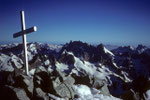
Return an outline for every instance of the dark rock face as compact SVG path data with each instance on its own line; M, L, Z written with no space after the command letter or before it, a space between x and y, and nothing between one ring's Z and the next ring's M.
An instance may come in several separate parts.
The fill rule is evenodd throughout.
M60 52L61 53L65 50L69 52L73 52L73 54L77 57L82 57L84 60L92 62L100 62L104 63L109 59L111 59L110 55L105 53L103 44L99 44L97 47L90 45L89 45L86 43L85 43L78 41L73 41L75 42L70 42L70 43L65 45Z
M136 77L136 73L134 72L136 72L134 66L133 68L133 63L131 59L129 58L128 58L124 60L122 64L123 68L123 70L124 70L129 73L130 73L130 77L131 75L134 79Z
M141 75L138 77L134 80L133 79L132 86L135 92L136 91L138 94L139 92L139 97L143 99L144 99L143 94L144 93L148 90L150 89L150 82L145 76Z
M78 57L83 56L85 51L86 52L89 54L94 50L94 47L90 45L86 44L88 43L83 43L79 41L73 41L75 42L70 42L70 43L65 45L60 52L63 52L65 50L71 52L73 52L74 55Z
M75 80L75 84L84 84L90 87L92 86L91 82L90 81L90 77L88 76L82 76L80 77L73 74L72 76ZM81 82L81 80L82 80L82 81Z
M56 62L56 57L52 54L50 54L49 57L50 62L52 66L55 66Z
M70 64L74 64L75 62L75 60L73 56L72 55L65 52L65 53L60 55L58 59L59 62L64 63L70 65Z

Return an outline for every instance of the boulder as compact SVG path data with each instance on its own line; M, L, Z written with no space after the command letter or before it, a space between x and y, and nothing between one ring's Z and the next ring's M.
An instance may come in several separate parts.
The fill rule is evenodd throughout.
M35 88L32 100L50 100L48 95L43 91L42 90L41 88Z
M38 54L37 53L34 57L33 55L33 59L29 61L29 70L37 67L41 65L41 63L42 63Z
M41 88L42 90L43 91L47 93L55 92L53 88L52 79L51 81L49 73L45 71L43 71L39 72L37 74L37 71L34 75L34 80L33 78L34 83L34 87L37 88Z
M94 77L93 80L92 87L97 89L101 91L102 93L106 95L110 95L109 88L108 90L107 84L105 80L99 79Z
M0 91L0 96L2 100L30 100L30 99L27 95L24 89L17 88L10 86L5 86L1 88Z
M70 76L67 76L65 80L62 82L68 85L73 85L75 83L75 79L69 75Z
M14 67L12 65L11 57L9 57L9 56L2 53L0 53L0 71L4 71L13 72L14 71Z
M32 98L34 85L33 84L33 78L30 77L22 74L18 76L15 78L15 84L13 86L17 88L21 88L25 90L25 91L28 96L28 97Z
M13 73L8 71L1 71L0 74L0 86L9 85L10 85L14 84L13 75Z
M72 98L72 93L73 89L72 91L71 86L67 86L67 85L63 83L58 86L53 89L55 89L57 94L61 97L63 98L67 97L68 98Z
M34 76L34 85L35 87L34 92L35 92L34 94L38 93L37 92L36 88L40 88L42 92L43 91L45 93L49 93L54 95L58 97L65 98L73 98L74 96L74 92L72 88L73 83L74 85L75 80L70 76L64 76L66 75L56 70L51 73L45 72L47 71L36 72Z
M65 98L74 98L75 93L74 92L72 88L72 87L75 82L75 80L70 76L65 77L67 78L63 78L63 82L59 85L55 87L54 87L56 92L60 97Z
M12 72L6 71L0 71L0 85L11 85L11 86L15 84L17 82L15 82L17 77L23 72L19 69L15 68L16 69Z

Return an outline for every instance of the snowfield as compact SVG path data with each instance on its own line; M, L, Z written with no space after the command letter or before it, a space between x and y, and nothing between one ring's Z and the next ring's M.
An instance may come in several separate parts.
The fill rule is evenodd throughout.
M77 94L78 98L72 99L75 100L123 100L118 98L111 96L113 95L104 95L101 93L102 92L96 89L90 88L88 86L84 85L79 84L81 85L74 85L73 88L74 90ZM56 100L65 100L67 99L60 98L55 96L51 94L49 94L49 96Z
M90 89L88 86L84 85L74 85L74 89L79 97L78 99L73 99L76 100L122 100L120 99L119 99L110 95L107 96L100 93L102 92L96 89Z

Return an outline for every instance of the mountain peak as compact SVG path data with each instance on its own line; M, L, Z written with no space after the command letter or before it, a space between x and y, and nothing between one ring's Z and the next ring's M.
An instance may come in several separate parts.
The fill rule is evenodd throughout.
M141 54L142 53L149 48L146 47L146 46L139 44L136 49L137 52Z

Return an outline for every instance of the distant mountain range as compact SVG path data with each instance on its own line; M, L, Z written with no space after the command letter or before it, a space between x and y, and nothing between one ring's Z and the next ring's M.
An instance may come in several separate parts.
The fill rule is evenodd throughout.
M120 46L114 45L110 45L108 44L103 46L105 47L109 50L112 50L118 48Z
M131 46L126 46L120 47L112 45L106 45L100 44L95 46L84 43L80 41L71 41L63 45L56 45L41 43L28 43L29 72L29 76L25 75L23 60L23 53L22 44L17 43L13 44L5 45L0 45L0 98L8 99L33 100L66 100L70 99L75 100L118 100L122 99L127 100L150 100L150 48L142 45L139 45L135 48Z

